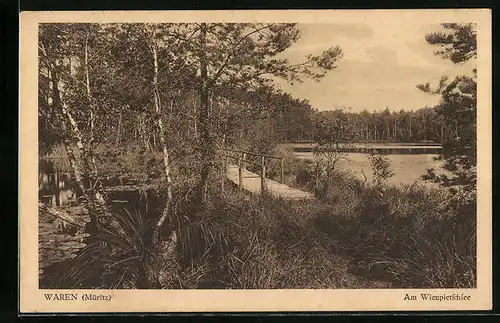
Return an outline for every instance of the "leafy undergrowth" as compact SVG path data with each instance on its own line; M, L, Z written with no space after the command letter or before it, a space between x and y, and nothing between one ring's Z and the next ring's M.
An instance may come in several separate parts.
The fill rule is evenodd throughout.
M295 160L296 178L294 185L315 193L319 200L318 204L329 205L329 211L313 215L317 229L328 234L338 247L333 253L344 256L349 262L349 271L368 278L390 281L394 288L474 288L476 284L476 201L468 196L466 188L457 194L441 188L416 184L411 185L387 186L382 183L369 183L361 181L348 172L336 172L329 180L323 177L316 181L314 175L314 167Z
M319 201L300 204L268 197L250 198L242 193L230 190L224 197L215 195L213 208L201 217L197 224L189 226L190 233L181 235L181 259L191 268L204 268L198 286L205 288L446 288L472 288L476 286L476 239L475 206L470 204L460 204L444 191L416 185L396 188L383 188L367 185L346 174L338 174L331 181ZM194 244L203 248L191 253L192 236L203 242Z

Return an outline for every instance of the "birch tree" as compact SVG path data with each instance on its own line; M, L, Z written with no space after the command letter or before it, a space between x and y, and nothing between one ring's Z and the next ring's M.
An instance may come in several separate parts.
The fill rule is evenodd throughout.
M62 141L66 149L70 164L73 169L76 181L89 207L91 226L96 228L98 215L108 213L106 202L106 194L98 180L95 162L92 151L95 140L94 135L95 117L97 112L92 95L90 83L89 38L91 34L95 36L96 25L84 24L61 25L57 24L49 24L40 26L39 39L39 54L41 67L45 69L51 90L51 98L50 103L46 108L51 109L63 131ZM79 74L83 71L83 77Z

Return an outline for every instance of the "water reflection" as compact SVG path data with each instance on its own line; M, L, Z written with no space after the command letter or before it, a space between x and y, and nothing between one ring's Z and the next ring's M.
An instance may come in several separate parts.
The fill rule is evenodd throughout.
M56 164L52 160L44 159L39 159L39 199L44 203L59 207L73 205L75 202L77 197L76 190L76 186L71 173L63 172L63 170L58 168Z

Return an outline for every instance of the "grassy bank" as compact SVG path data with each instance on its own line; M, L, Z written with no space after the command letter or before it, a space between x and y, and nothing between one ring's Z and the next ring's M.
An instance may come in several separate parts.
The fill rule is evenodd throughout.
M152 255L155 263L151 265L162 288L353 288L473 288L476 283L476 237L475 204L463 203L442 190L418 185L393 187L387 187L363 182L346 172L338 172L329 178L314 179L305 163L291 161L285 171L287 183L315 192L318 200L306 202L292 202L265 196L251 196L239 191L227 181L224 193L220 189L221 178L212 180L211 203L203 213L193 217L193 204L189 199L190 184L185 181L175 189L175 200L172 204L170 225L165 234L174 228L178 234L171 253ZM152 218L159 216L161 209L156 200L154 208L149 201L142 201L146 204L139 208L139 201L133 210L114 211L124 231L115 233L112 228L97 235L97 242L89 244L89 248L53 274L64 277L65 281L53 281L58 286L100 287L111 288L135 288L148 287L144 282L144 257L150 243ZM102 241L106 241L109 249L101 250Z
M387 283L356 276L349 272L349 262L337 252L339 246L333 237L319 229L317 222L318 217L329 214L329 205L296 203L268 197L255 198L232 190L223 195L217 195L211 208L200 220L181 231L180 238L180 262L188 268L204 268L203 274L198 287L209 288L371 288L388 285ZM197 242L193 244L193 236Z
M363 183L344 173L340 173L329 181L317 202L309 204L296 204L268 197L263 198L245 197L234 191L216 200L212 209L203 220L199 229L206 233L207 237L219 235L222 239L209 239L203 260L207 281L221 283L216 287L247 288L369 288L387 286L406 288L470 288L475 286L475 229L476 231L474 205L451 206L452 201L445 191L418 186L408 186L387 188L383 190Z
M337 174L323 189L321 200L333 207L331 213L317 217L318 227L336 240L342 247L339 251L349 256L352 269L359 274L391 280L394 287L436 288L470 288L475 286L476 240L475 204L462 204L442 190L417 185L381 188L365 184L347 174Z
M203 215L183 224L179 231L175 256L157 267L163 288L394 288L454 288L475 286L475 221L468 212L455 213L444 204L437 192L421 187L391 188L382 194L341 173L331 181L327 191L319 201L309 204L288 202L268 197L257 198L248 196L235 190L214 193L212 206ZM99 261L112 265L115 271L108 279L109 285L117 288L136 287L142 258L134 254L135 246L142 251L149 238L149 230L126 224L127 235L135 239L118 244L118 248L127 248L126 257L134 261L120 263L126 255L117 252L112 260L109 255L95 256ZM185 218L188 209L179 202L176 209L178 217ZM86 265L86 269L100 267Z

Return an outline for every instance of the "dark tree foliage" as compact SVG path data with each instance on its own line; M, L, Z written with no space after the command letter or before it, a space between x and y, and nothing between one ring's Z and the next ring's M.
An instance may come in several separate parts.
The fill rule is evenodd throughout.
M425 38L428 43L432 45L439 45L440 47L435 53L456 63L462 63L477 56L477 44L475 24L468 24L446 23L441 25L447 31L428 34Z
M446 169L452 172L454 176L436 176L432 168L424 178L436 181L446 186L460 185L464 187L468 199L474 199L476 187L476 157L477 127L476 123L477 105L477 87L476 72L474 68L472 76L460 75L449 81L446 77L442 78L436 89L432 89L429 83L417 85L419 89L425 92L441 96L441 101L436 110L446 126L452 129L452 136L445 137L443 144L443 153L440 158L444 160ZM471 24L443 24L444 32L430 34L426 36L427 43L440 47L435 53L456 63L463 63L477 57L477 45L475 25Z

